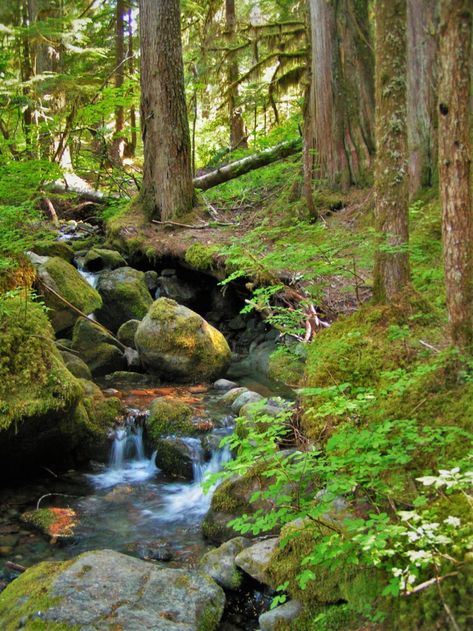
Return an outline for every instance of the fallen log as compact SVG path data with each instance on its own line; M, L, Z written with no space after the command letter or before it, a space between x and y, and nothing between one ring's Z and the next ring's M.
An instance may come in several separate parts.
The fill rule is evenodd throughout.
M276 161L294 154L300 151L302 147L302 142L301 137L297 139L281 143L275 146L265 149L258 153L230 163L202 176L195 177L193 181L195 189L206 190L242 175L252 170L260 168Z

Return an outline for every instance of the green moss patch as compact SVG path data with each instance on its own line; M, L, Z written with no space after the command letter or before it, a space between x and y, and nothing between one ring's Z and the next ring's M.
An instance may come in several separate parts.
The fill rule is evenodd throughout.
M178 400L166 397L159 397L152 402L150 409L150 414L147 420L147 433L154 443L163 436L173 434L171 435L187 436L197 433L198 429L191 423L192 409L188 405Z

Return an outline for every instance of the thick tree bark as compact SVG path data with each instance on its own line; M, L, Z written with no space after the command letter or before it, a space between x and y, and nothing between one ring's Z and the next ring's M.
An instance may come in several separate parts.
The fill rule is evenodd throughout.
M374 295L379 302L390 301L409 283L408 230L407 131L406 126L406 0L376 0L376 128L377 156L375 174L376 212L376 224L380 239L375 264Z
M232 150L238 148L247 148L247 136L244 122L241 110L238 104L238 86L237 85L228 92L228 103L230 134L230 146ZM229 46L235 45L236 23L235 0L226 0L225 4L226 12L226 30ZM238 61L234 53L229 52L227 66L227 79L229 86L233 85L238 81L239 75Z
M439 0L408 0L407 11L408 16L407 45L408 62L407 67L408 82L407 87L407 106L409 161L409 190L411 198L421 189L432 185L437 166L437 119L438 45Z
M190 210L193 202L193 187L191 171L191 154L188 119L184 87L184 79L180 25L180 0L140 0L141 68L141 116L144 147L144 173L141 197L145 211L149 217L165 220L176 218Z
M125 4L124 0L116 0L115 38L115 69L114 78L115 88L119 89L123 87L125 72L124 62L125 58ZM112 161L120 164L123 158L125 142L123 134L125 124L124 107L119 104L115 109L115 132L111 147L110 154Z
M136 152L137 142L137 123L135 106L132 104L130 108L130 117L129 121L131 130L130 133L130 140L126 144L124 154L127 157L134 157ZM128 60L128 71L130 79L134 74L134 66L133 33L133 25L131 7L129 7L127 13L128 43L128 48L127 52Z
M317 176L334 188L347 189L350 184L362 180L363 170L369 166L374 147L373 129L374 111L373 80L373 55L371 50L367 0L310 0L310 13L312 53L311 58L311 80L314 87L307 112L315 121L315 141L317 152Z
M213 187L242 175L252 170L258 169L271 163L294 154L301 150L301 141L298 137L296 140L282 143L273 147L268 148L258 153L233 162L207 174L194 178L194 187L201 190L206 190Z
M442 225L447 305L453 343L463 348L471 350L473 346L473 236L471 162L471 70L473 9L471 0L442 0L442 14L440 54L441 74L439 89L439 164L440 188L443 211Z

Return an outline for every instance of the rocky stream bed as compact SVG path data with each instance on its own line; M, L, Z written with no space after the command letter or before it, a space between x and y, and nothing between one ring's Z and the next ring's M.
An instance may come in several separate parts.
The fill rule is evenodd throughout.
M204 493L201 484L207 474L217 472L232 455L227 447L220 447L221 439L233 431L236 417L256 401L266 398L267 413L277 413L287 405L292 393L287 387L270 380L264 370L278 334L257 317L239 316L242 298L231 286L224 294L214 281L180 266L145 270L132 268L119 252L99 247L71 252L62 239L54 248L29 254L37 270L62 360L94 405L94 413L109 418L105 436L87 448L87 458L77 458L81 445L76 445L72 461L64 429L50 428L31 445L12 435L9 439L18 452L9 458L30 457L32 468L11 469L0 490L0 590L0 618L3 628L166 630L198 630L277 629L281 620L292 619L300 610L296 602L268 612L273 588L264 573L264 567L277 539L253 541L231 534L224 524L232 516L219 514L211 505L215 487ZM90 423L91 407L84 398L84 408ZM75 423L77 407L72 418L60 421Z

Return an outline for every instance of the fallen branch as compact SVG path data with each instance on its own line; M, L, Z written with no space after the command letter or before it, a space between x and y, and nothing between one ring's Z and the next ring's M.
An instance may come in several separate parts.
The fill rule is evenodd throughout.
M54 206L49 198L45 197L44 200L53 224L57 229L59 226L59 222L57 214L55 209Z
M48 291L50 292L65 304L71 309L83 317L96 325L103 330L112 337L115 342L124 350L126 349L126 346L121 343L113 334L109 329L86 314L76 307L47 284L42 280L38 279L40 284Z
M211 228L217 226L237 226L237 223L215 221L207 223L203 223L198 225L193 225L180 223L171 221L167 221L151 220L154 224L191 229L204 229Z
M21 573L25 572L27 568L24 566L14 562L10 561L6 561L4 566L8 569Z
M416 587L411 590L407 592L403 593L403 596L407 597L415 594L422 591L435 584L437 584L447 578L457 576L459 572L452 572L439 577L435 577L417 585Z
M422 340L419 340L419 343L423 346L436 353L440 353L440 350L437 348L426 342Z
M43 499L45 499L48 497L52 496L71 497L77 497L77 496L61 493L47 493L40 497L37 502L36 506L36 510L39 510L40 505Z
M217 169L207 174L194 178L194 187L201 190L206 190L225 182L240 176L252 170L260 168L276 161L294 154L300 151L302 146L301 138L296 138L295 140L284 142L272 147L265 149L258 153L230 163Z

